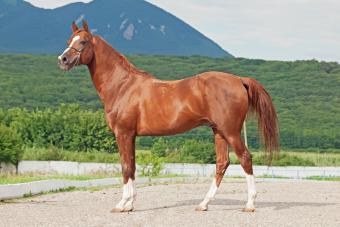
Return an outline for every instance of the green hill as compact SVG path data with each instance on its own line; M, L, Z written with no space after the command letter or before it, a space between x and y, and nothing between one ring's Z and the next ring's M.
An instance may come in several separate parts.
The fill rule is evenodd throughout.
M226 59L195 56L189 57L153 56L130 56L129 59L138 67L149 72L162 79L178 79L206 71L222 71L255 78L263 84L272 96L279 115L281 134L281 143L283 147L296 148L340 148L340 65L336 63L319 62L314 60L289 62L256 60L237 58ZM12 55L0 54L0 107L6 109L14 107L24 107L30 109L38 108L55 107L62 103L76 103L87 109L95 109L102 108L86 67L82 67L66 73L59 70L56 63L56 56L36 55ZM254 124L251 120L250 125L250 141L253 147L258 147ZM206 138L207 130L203 128L185 135L189 137L194 133L199 137Z

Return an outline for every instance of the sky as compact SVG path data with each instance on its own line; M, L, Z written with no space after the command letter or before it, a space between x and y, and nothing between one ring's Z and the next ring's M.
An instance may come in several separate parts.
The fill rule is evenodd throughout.
M202 33L216 42L223 48L236 57L240 57L273 60L295 60L314 59L328 61L335 61L340 62L340 0L189 0L181 1L159 0L146 0L149 2L171 13L189 24ZM34 5L45 8L53 8L64 5L68 3L75 2L75 0L27 0ZM82 0L82 2L90 2L90 0Z

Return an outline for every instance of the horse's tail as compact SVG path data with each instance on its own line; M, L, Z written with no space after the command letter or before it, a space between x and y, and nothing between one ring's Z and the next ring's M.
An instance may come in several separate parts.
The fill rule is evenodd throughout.
M269 162L271 161L273 156L273 152L279 152L279 134L278 121L276 111L270 96L261 84L257 81L251 78L241 78L243 84L247 90L248 94L248 98L251 111L256 113L258 120L258 129L261 136L262 141L264 144L266 153L269 154Z

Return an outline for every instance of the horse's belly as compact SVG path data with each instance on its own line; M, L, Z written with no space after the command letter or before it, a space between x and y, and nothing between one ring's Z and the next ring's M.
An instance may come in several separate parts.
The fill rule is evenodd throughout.
M142 122L138 126L137 130L137 134L143 136L169 135L173 135L185 132L190 130L204 123L201 119L197 117L192 117L186 118L182 117L184 118L180 118L173 120L158 118L154 118L153 120Z
M158 87L144 95L146 96L139 107L139 117L137 131L139 135L172 135L184 132L196 127L202 123L202 119L207 117L208 108L205 104L202 93L198 87L196 80L190 83L187 81L182 81L181 83L172 86Z

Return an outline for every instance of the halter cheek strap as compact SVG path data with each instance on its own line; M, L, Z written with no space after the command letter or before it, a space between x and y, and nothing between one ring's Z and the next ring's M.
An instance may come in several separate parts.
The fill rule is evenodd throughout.
M77 53L77 57L74 65L78 65L79 61L80 63L80 58L83 51L88 43L88 40L83 46L81 49L77 49L71 46L71 47L68 48L75 50Z
M74 50L80 54L82 53L88 43L88 40L83 46L81 49L78 49L71 46L70 48L69 46L69 48Z

